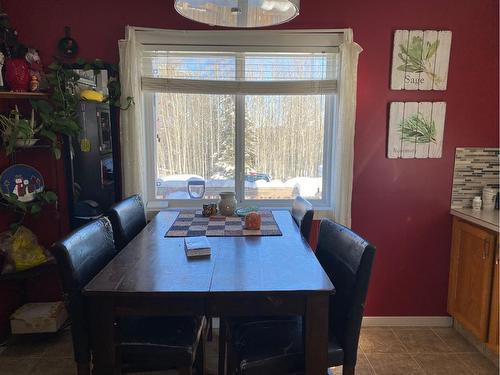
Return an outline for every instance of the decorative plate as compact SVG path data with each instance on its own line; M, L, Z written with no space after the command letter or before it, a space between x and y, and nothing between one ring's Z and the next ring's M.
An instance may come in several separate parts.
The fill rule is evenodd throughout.
M35 198L35 193L42 192L44 189L44 181L42 176L38 170L26 164L15 164L4 170L0 175L0 191L4 194L14 193L21 202L32 202Z
M237 215L238 216L243 217L247 214L251 212L256 212L258 211L258 207L250 206L248 207L244 207L240 208L235 211Z

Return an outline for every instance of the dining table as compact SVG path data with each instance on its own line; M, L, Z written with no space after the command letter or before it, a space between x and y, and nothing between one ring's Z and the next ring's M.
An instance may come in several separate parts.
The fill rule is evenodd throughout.
M86 286L83 291L89 311L89 325L94 374L120 374L120 366L116 362L115 323L120 316L206 316L213 317L264 316L282 316L289 315L304 316L304 330L305 373L309 375L325 374L327 369L328 323L329 298L336 290L287 210L273 210L272 214L282 234L271 236L230 236L208 237L211 248L211 256L190 259L186 256L183 237L165 237L166 233L175 221L180 211L160 211L135 238L112 259Z

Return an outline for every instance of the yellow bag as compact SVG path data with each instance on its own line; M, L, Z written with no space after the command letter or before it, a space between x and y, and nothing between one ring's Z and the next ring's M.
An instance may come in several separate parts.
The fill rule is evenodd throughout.
M22 271L39 265L43 263L47 260L43 247L39 245L36 236L30 230L23 226L20 226L11 238L10 256L15 266L16 271Z

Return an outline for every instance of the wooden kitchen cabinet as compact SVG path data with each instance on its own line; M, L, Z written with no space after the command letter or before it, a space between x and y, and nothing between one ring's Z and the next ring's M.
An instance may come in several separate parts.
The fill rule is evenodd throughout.
M493 275L492 293L490 313L490 318L488 334L488 340L487 345L490 349L498 354L499 352L499 281L499 247L497 241L495 260Z
M490 326L490 310L495 306L491 305L492 297L493 275L497 234L491 231L469 223L454 216L453 227L450 272L449 278L448 311L456 320L483 342L487 341ZM498 300L496 310L498 311Z

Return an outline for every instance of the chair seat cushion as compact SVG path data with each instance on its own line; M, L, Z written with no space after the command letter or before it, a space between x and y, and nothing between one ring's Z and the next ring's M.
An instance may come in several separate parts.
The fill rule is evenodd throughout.
M204 318L192 317L128 317L120 319L119 325L120 342L119 346L122 364L127 367L134 368L134 364L140 364L139 368L163 369L184 366L191 366L194 361L196 347L205 323Z
M259 322L274 321L287 321L289 320L295 322L298 316L243 316L241 317L229 317L225 318L221 321L226 324L227 332L228 335L231 336L232 332L240 327L247 324L252 323L258 324Z
M304 354L302 320L301 316L292 319L287 317L283 320L258 321L241 324L233 327L232 340L234 349L240 360L240 373L250 375L257 374L286 374L303 371L304 367ZM329 367L342 364L344 354L343 350L334 338L330 336L328 348L328 359Z

